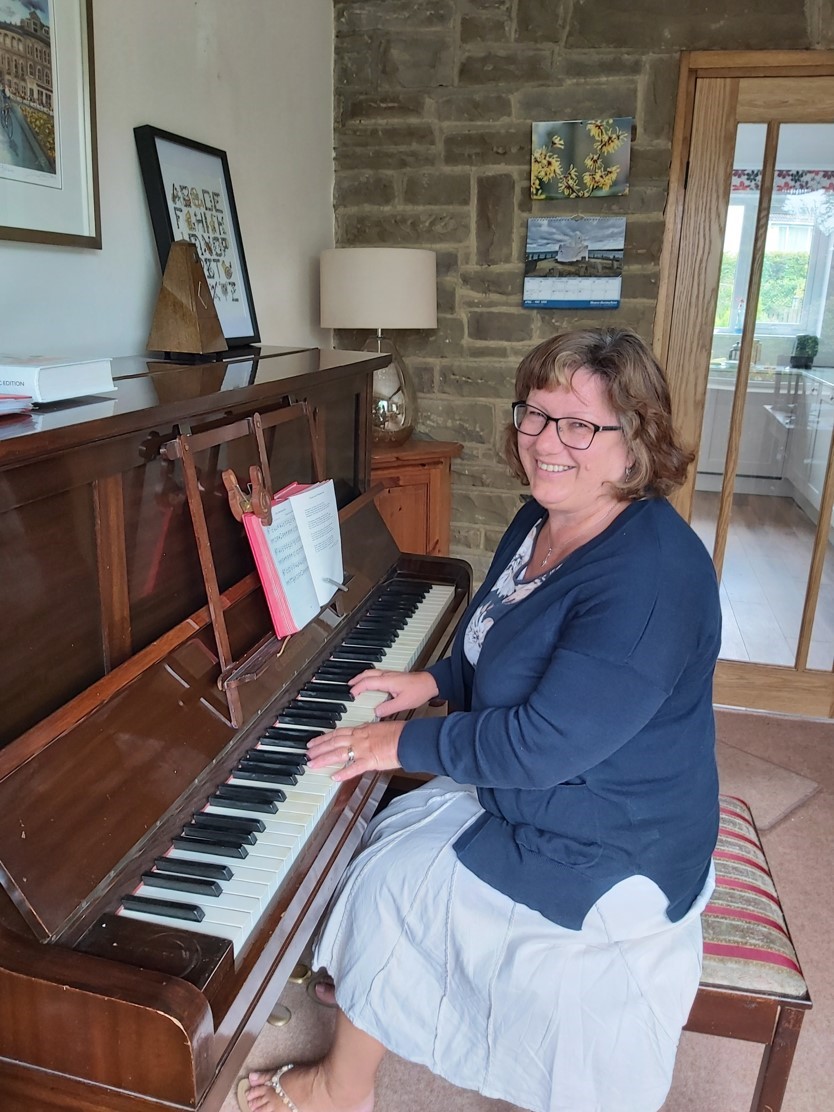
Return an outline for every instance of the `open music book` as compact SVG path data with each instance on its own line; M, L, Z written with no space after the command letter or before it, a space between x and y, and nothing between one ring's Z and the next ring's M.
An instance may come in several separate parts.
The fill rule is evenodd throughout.
M243 521L268 604L276 635L282 637L298 631L311 621L330 600L341 584L344 576L338 513L333 482L327 481L310 485L294 483L274 494L271 504L272 524L266 525L255 513L244 513Z

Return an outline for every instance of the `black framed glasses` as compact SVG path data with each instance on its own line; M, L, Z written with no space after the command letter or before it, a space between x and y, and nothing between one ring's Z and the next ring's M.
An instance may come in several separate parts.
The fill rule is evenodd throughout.
M578 450L585 450L589 448L597 433L607 431L623 431L621 426L604 426L580 419L564 417L552 417L522 401L512 403L513 424L518 431L528 436L539 436L549 423L553 423L561 443L567 447Z

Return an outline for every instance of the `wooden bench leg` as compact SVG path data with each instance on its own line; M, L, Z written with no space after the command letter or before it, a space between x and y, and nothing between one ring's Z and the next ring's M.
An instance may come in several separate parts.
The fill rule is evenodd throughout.
M804 1009L795 1009L783 1005L780 1010L771 1042L765 1046L750 1112L780 1112L792 1062L804 1016Z

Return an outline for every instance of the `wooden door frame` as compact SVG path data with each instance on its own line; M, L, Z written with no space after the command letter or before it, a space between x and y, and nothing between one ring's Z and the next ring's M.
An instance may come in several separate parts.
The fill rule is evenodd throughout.
M682 275L679 270L680 249L684 228L684 214L693 142L693 124L699 81L704 78L785 78L834 76L834 51L692 51L682 53L680 68L656 314L653 335L653 349L663 367L669 365L672 336L672 322L679 282L693 281L692 275ZM831 673L801 673L795 668L721 660L716 676L716 702L735 706L834 717ZM694 358L692 374L670 377L673 408L684 439L694 443L700 438L706 395L706 376L702 384L698 377L703 371ZM688 482L673 501L684 517L690 519L695 478L694 465ZM704 169L693 164L693 174Z

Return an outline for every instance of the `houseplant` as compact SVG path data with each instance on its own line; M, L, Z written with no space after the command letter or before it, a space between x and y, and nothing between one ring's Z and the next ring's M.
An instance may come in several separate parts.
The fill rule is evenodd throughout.
M795 339L792 353L790 357L790 366L794 368L810 368L818 351L819 343L818 337L812 334L799 334Z

